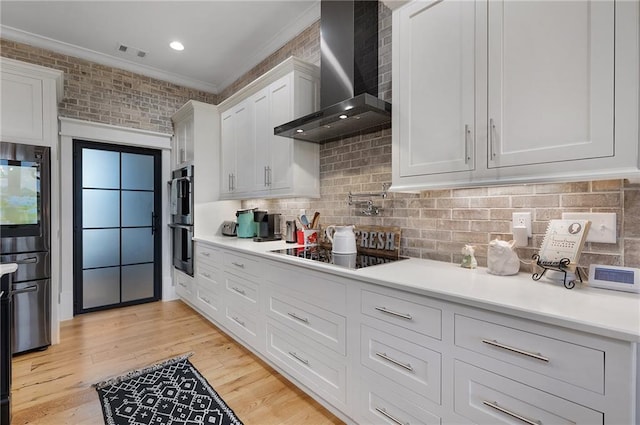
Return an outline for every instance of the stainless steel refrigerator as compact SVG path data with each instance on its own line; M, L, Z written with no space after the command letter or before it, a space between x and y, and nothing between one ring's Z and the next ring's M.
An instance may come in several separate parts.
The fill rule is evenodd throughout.
M48 147L0 142L0 263L16 263L20 266L13 276L12 293L11 343L13 354L47 347L51 342L51 333L50 242L50 151Z

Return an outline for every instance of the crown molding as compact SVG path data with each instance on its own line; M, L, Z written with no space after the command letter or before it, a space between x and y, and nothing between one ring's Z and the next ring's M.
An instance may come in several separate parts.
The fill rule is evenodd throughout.
M160 70L156 68L142 65L126 60L67 43L52 39L4 25L0 25L0 36L6 39L26 44L108 66L121 69L175 84L186 87L204 91L209 93L218 94L219 90L218 86L209 83Z

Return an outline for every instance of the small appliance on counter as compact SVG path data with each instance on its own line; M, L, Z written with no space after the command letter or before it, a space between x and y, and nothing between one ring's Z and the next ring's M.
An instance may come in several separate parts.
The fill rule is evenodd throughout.
M294 220L289 220L291 221L286 221L286 230L285 237L286 243L295 243L297 242L296 233L296 225Z
M256 236L256 227L254 221L254 209L245 209L236 211L237 223L237 230L236 228L237 237L242 238L251 238Z
M233 221L224 221L222 225L222 230L221 228L222 235L227 236L231 236L236 237L237 235L237 223Z
M257 235L253 240L257 242L272 241L281 240L282 238L280 222L281 218L281 214L269 214L264 211L264 215L260 214L259 221L257 221Z

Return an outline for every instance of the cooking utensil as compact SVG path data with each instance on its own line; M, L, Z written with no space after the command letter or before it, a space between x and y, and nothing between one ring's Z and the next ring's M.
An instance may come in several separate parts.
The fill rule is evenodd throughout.
M316 229L318 228L320 213L316 211L312 219L311 226L312 229Z
M307 215L301 215L300 220L304 227L304 228L308 229L309 227L309 222L306 216Z

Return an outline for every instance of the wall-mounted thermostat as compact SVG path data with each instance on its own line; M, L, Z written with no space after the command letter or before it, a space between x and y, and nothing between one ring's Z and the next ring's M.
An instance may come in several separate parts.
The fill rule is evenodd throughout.
M626 267L591 264L589 270L589 277L588 281L590 286L595 287L630 292L640 293L640 269Z

